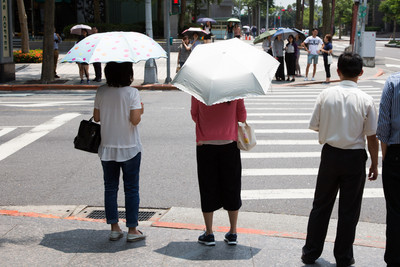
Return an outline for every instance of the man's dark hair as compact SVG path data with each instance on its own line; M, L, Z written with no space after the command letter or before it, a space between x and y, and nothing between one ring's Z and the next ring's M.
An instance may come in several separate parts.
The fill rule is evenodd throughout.
M359 54L346 53L342 53L344 54L341 54L338 60L338 65L337 63L338 68L344 77L349 78L354 78L358 76L362 71L363 65L363 61Z
M119 87L130 86L133 80L133 66L131 62L125 62L121 63L113 62L108 62L104 70L107 82L108 85L112 87Z

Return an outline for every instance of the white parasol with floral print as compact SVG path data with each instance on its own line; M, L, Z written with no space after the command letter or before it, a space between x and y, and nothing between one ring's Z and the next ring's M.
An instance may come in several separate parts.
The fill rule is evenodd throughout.
M143 60L162 58L166 58L167 55L164 49L155 41L151 38L143 34L135 32L106 32L89 35L73 46L61 62L95 63L96 62L104 63L111 62L131 62L136 63Z

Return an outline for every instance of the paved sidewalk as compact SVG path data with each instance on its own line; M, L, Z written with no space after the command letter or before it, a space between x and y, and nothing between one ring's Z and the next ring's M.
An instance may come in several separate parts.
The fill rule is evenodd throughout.
M239 230L237 246L229 246L222 240L227 229L228 219L225 211L216 212L214 223L215 227L216 247L209 247L196 243L203 227L200 209L172 208L164 213L162 217L152 221L140 223L139 227L147 236L146 240L128 244L124 239L115 242L108 241L109 226L100 220L86 221L82 218L73 216L62 218L62 209L67 207L53 207L0 207L0 257L2 266L280 266L284 267L297 266L305 266L300 259L301 251L304 241L307 217L243 212L239 214ZM359 223L356 243L360 244L354 246L355 266L385 266L383 259L383 235L385 226L379 224ZM306 266L335 266L332 241L334 236L335 220L332 219L323 254L316 264ZM47 211L40 214L40 208ZM22 210L18 212L15 208Z

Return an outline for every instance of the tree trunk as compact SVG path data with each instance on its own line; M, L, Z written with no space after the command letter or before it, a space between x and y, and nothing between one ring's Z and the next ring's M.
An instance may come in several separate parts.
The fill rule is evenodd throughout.
M330 31L332 35L332 37L335 33L334 25L336 24L334 23L335 17L335 0L332 0L331 18L331 27Z
M93 0L94 19L94 23L98 24L101 23L100 5L100 4L99 0Z
M330 33L331 31L331 11L330 6L331 0L322 0L323 14L322 13L323 29L322 27L323 35L321 36L325 36L325 35Z
M295 27L300 30L302 30L302 27L303 23L301 19L302 19L302 18L301 14L302 10L301 0L296 0L296 18Z
M309 0L309 14L310 12L309 17L309 32L311 36L312 30L314 27L314 12L315 0Z
M41 79L42 83L48 83L54 80L55 73L54 66L54 27L55 1L45 1L44 12L44 28L43 51L43 57L42 68Z
M393 32L393 41L397 40L396 39L396 29L397 23L396 19L394 19Z
M23 0L17 0L18 12L19 21L21 30L21 49L22 53L29 53L29 37L28 26L27 17Z
M341 17L342 19L342 15L343 14L339 13L339 24L338 22L339 26L339 39L343 38L342 37L342 22Z
M186 8L186 0L181 0L181 14L179 15L178 30L179 35L183 30L183 28L185 24Z

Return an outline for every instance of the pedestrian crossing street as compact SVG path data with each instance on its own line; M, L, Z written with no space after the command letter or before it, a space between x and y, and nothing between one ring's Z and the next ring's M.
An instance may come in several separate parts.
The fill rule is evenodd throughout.
M320 85L309 87L284 87L274 88L265 96L245 99L245 103L247 111L247 121L255 130L257 141L256 147L248 152L242 152L242 200L283 199L313 199L315 182L318 170L322 146L318 141L318 133L308 129L308 125L317 95L327 86ZM375 100L377 111L379 107L379 103L383 85L381 81L374 82L363 82L359 84L360 89L372 96ZM364 198L384 198L382 188L365 188ZM281 179L286 179L292 188L276 188L276 185L269 185L266 181L277 177ZM296 181L300 179L313 181L308 189L300 182ZM259 186L251 186L249 181L257 181ZM367 173L371 162L367 161ZM251 187L256 189L246 189ZM275 188L267 188L270 186Z

